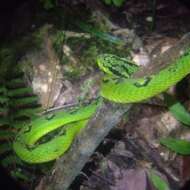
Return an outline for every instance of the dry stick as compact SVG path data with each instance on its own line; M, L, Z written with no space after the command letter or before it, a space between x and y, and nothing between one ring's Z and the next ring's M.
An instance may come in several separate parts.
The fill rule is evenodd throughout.
M125 105L117 104L105 101L102 105L98 110L94 117L90 120L87 126L78 136L75 140L71 148L64 156L57 160L54 167L52 176L47 176L42 179L40 183L35 190L67 190L75 178L80 172L83 167L95 150L100 143L109 132L112 128L116 126L125 112L129 111L131 105ZM159 63L157 68L161 69L162 67L161 63L167 64L178 57L181 51L183 51L190 46L190 34L188 34L175 46L169 50L162 56L159 57L161 58L156 60L151 64L156 65L153 63Z

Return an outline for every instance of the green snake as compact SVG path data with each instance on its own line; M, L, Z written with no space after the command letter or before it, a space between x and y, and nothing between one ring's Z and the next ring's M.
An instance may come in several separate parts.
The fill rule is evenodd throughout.
M53 117L48 119L48 116L42 116L32 121L19 132L13 144L13 149L20 158L26 162L31 163L39 163L51 161L59 157L65 153L71 145L73 140L80 130L85 127L88 121L95 113L97 109L101 104L101 101L97 100L88 105L63 112L57 112ZM190 73L190 55L189 51L177 59L168 66L162 69L154 75L147 76L140 78L129 77L139 69L139 68L129 60L115 56L116 55L104 54L99 56L97 60L98 65L107 75L102 81L100 94L105 98L112 101L122 103L127 103L138 102L154 96L166 90L171 86L175 84ZM61 132L45 142L42 141L43 137L60 128L61 128Z

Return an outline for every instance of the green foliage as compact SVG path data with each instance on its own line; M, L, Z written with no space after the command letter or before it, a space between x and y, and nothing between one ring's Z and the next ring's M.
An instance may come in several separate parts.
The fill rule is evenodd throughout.
M164 99L166 103L167 107L168 105L169 110L177 120L184 124L188 126L190 126L190 115L188 111L186 110L184 106L173 97L168 94L165 93L164 95Z
M84 23L85 22L79 22L81 23L77 24L82 30L89 33L94 36L106 41L114 44L123 46L124 45L123 41L119 38L110 34L109 33L100 31L91 26Z
M23 108L17 111L13 116L13 118L27 117L32 118L36 117L38 112L39 113L43 110L41 108L37 107L36 108L34 107L30 108Z
M30 179L29 178L29 177L22 173L25 173L19 168L17 169L16 169L12 171L11 172L11 176L17 179L19 179L26 182L32 180Z
M83 76L92 72L97 68L96 60L98 55L104 53L114 53L122 57L123 57L129 54L129 48L123 48L125 43L122 39L110 33L108 29L102 26L102 25L106 24L104 22L95 24L89 21L88 24L86 22L76 21L74 25L70 23L70 24L76 28L73 30L78 32L60 30L56 31L52 37L53 45L55 51L58 57L60 62L63 66L63 72L64 70L63 76L70 81L79 79Z
M0 147L0 155L1 155L12 150L12 147L10 143L5 143L7 144L1 144Z
M19 106L30 105L34 103L34 102L37 103L38 99L38 97L34 95L35 96L28 97L16 98L12 99L11 104L10 102L11 106Z
M162 138L160 139L160 143L173 151L175 151L177 153L184 155L189 155L190 153L190 142L186 140L177 139L170 137L166 137L168 138Z
M14 89L9 90L8 95L10 97L15 97L24 95L28 95L32 93L32 89L28 87L22 87L24 88Z
M13 131L5 129L1 129L0 132L0 139L3 140L13 139L15 135L15 133Z
M43 5L44 9L49 10L53 8L57 5L57 0L40 0Z
M113 5L119 7L123 5L125 1L126 0L103 0L104 3L108 5Z
M4 69L2 73L4 77L0 81L0 154L1 158L0 163L1 165L9 170L14 177L24 180L23 176L25 176L26 167L24 163L16 156L12 148L12 143L17 133L17 131L23 127L23 123L28 122L34 117L36 117L41 110L38 103L38 97L34 95L31 87L27 87L26 83L24 82L24 78L23 73L19 71L14 64L14 68L9 68ZM6 57L10 58L7 50ZM4 67L8 66L5 63ZM18 172L19 168L21 172ZM8 61L7 63L9 64L11 65ZM21 169L22 167L25 169Z
M44 8L44 9L48 10L52 9L56 7L58 3L57 0L40 0ZM123 5L125 1L126 0L101 0L107 5L113 5L117 7L119 7Z
M168 94L164 94L164 99L166 103L167 107L168 105L169 110L176 119L187 126L190 126L190 115L183 105L179 102L173 97ZM190 153L190 142L186 140L177 139L170 137L166 137L168 138L162 138L160 139L160 143L168 148L173 151L174 151L179 154L185 155L189 155Z
M15 155L9 155L7 156L3 159L1 161L1 165L6 168L11 166L12 164L22 166L25 164Z
M168 185L165 181L166 180L164 180L159 176L154 173L156 172L150 171L148 176L152 183L156 189L157 190L170 190L169 186Z

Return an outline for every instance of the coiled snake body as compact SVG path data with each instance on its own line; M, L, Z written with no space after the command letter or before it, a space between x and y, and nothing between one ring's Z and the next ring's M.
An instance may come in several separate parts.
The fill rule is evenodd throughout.
M85 127L89 119L96 111L97 107L101 104L100 101L95 101L89 105L65 112L59 112L55 114L53 118L47 119L45 115L33 121L22 129L18 134L13 144L13 147L17 155L23 160L29 163L38 163L47 162L55 159L64 154L64 153L70 146L74 138L83 127ZM190 71L190 53L188 52L176 60L168 66L155 74L141 78L130 78L130 75L138 70L138 66L125 59L113 55L105 54L99 56L97 61L100 68L108 75L103 79L101 89L101 96L109 100L122 103L128 103L137 102L154 96L166 90L171 86L175 84L187 75ZM48 141L39 143L42 137L55 130L60 128L63 127L61 132Z

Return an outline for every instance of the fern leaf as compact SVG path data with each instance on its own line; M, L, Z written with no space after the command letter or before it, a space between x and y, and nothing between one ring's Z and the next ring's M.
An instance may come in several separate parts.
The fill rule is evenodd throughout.
M8 88L15 88L15 86L23 84L21 85L24 85L25 84L22 78L17 78L13 79L7 82L6 84Z
M14 164L15 166L15 164L18 165L22 165L20 166L24 165L22 161L15 155L10 155L6 156L3 160L2 158L1 163L3 167L7 167Z
M9 121L5 118L0 118L0 126L9 125Z
M10 143L3 143L5 144L1 144L0 147L0 154L3 154L7 152L12 150L12 147Z
M12 124L12 126L16 129L20 129L25 126L28 122L29 122L31 121L21 120L23 121L14 121Z
M7 113L8 112L8 108L6 107L0 107L0 113Z
M8 95L9 97L22 96L32 94L33 91L32 88L28 87L24 88L22 88L9 90Z
M38 102L38 97L36 96L32 96L30 97L26 97L14 99L12 99L10 104L13 106L19 106L28 105L29 104L30 105Z
M100 31L94 28L90 25L83 23L85 22L79 22L81 23L77 23L78 27L79 27L84 31L90 33L92 35L101 39L109 42L115 44L123 46L124 44L124 43L120 38L110 34L109 33Z
M14 118L25 117L31 117L38 116L36 115L42 111L42 109L40 108L25 108L24 110L24 108L20 110L14 114Z
M0 87L0 94L5 94L7 90L5 87Z
M28 182L26 181L30 181L29 177L24 174L21 169L17 168L19 169L11 171L11 176L14 178L22 180Z
M15 137L15 133L13 131L7 130L0 130L0 140L14 139L13 138Z
M8 102L8 98L3 96L0 96L0 103L2 104Z

